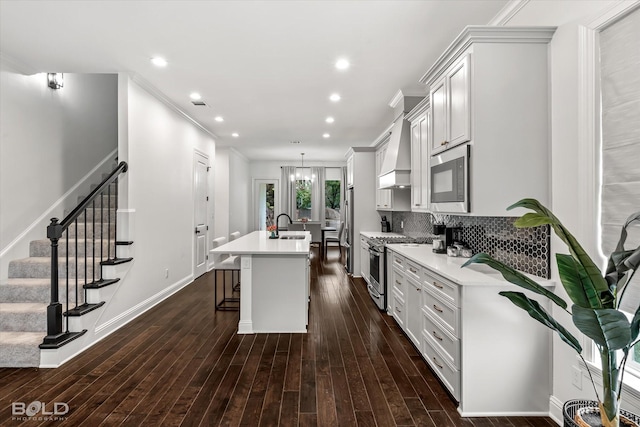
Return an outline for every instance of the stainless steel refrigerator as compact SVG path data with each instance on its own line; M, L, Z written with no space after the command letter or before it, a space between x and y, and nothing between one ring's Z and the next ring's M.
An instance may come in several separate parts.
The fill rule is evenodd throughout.
M354 216L353 197L354 191L353 187L349 187L347 193L347 197L345 202L346 218L345 226L346 236L346 263L345 267L348 274L353 274L353 258L356 247L354 240Z

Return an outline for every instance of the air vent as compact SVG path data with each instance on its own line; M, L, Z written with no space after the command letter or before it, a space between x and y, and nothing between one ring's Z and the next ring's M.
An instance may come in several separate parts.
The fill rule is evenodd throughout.
M192 104L195 106L207 106L207 104L203 101L192 101Z

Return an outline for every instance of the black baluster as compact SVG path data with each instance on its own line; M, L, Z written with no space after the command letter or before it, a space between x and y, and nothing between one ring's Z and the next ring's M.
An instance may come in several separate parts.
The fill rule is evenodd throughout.
M69 288L69 232L67 228L67 232L65 236L66 246L66 284L66 304L65 312L69 313L69 293L70 295ZM68 323L68 316L66 316L65 323L65 332L67 333L69 332Z
M101 205L100 226L100 260L102 263L103 259L103 238L104 208L104 193L100 194L101 201ZM102 268L100 268L100 277L99 281L103 280L102 272ZM94 232L95 234L95 230L94 228Z
M84 239L84 284L86 285L88 283L88 279L87 250L87 209L85 209L84 214L84 230L85 234ZM82 287L85 289L85 302L86 300L86 288Z
M95 250L95 229L96 231L95 222L95 198L92 202L92 231L93 229L92 236L92 283L95 283L96 280L95 275L95 255L96 257Z
M79 306L78 305L78 283L79 279L78 274L78 234L78 221L77 218L74 222L75 232L76 235L75 240L75 307Z
M114 182L115 182L115 205L114 216L115 214L114 223L114 259L117 259L117 237L118 239L117 229L118 217L117 219L118 203L118 178L116 178Z
M108 197L107 196L108 201L107 212L107 220L108 218L107 225L108 230L107 249L108 255L107 260L111 260L111 243L110 245L111 237L111 218L110 214L111 208L111 183L108 187L107 191Z

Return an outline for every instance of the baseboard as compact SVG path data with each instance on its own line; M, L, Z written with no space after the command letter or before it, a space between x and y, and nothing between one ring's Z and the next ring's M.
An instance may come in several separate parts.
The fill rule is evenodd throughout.
M238 334L252 334L254 333L253 329L253 325L252 321L240 321L238 325Z
M169 287L136 305L128 310L100 325L96 326L95 331L95 335L104 333L108 335L136 318L153 307L191 283L193 282L193 275L190 274Z
M193 275L188 275L174 284L140 303L128 310L89 331L82 337L56 350L41 350L41 361L40 368L57 368L78 355L82 353L97 343L169 297L191 283L193 283ZM95 315L99 317L99 311Z
M550 396L550 401L549 405L550 409L549 417L555 422L559 425L563 425L563 418L562 414L563 402L556 397L554 395Z
M528 411L520 412L516 411L510 412L462 412L458 407L458 411L461 416L466 418L469 417L546 417L550 415L546 412L538 412Z

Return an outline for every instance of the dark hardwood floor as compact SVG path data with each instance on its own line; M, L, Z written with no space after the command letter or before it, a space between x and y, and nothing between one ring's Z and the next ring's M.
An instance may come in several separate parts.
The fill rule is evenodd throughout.
M404 426L547 427L556 425L551 419L538 417L482 418L460 418L456 406L390 316L379 313L367 293L363 281L349 279L338 259L338 250L330 250L328 259L321 263L314 248L312 271L310 322L308 334L276 334L236 335L238 312L214 312L212 274L207 274L58 369L0 369L0 425L145 426ZM11 402L34 402L66 402L70 409L64 421L17 421L11 419Z

